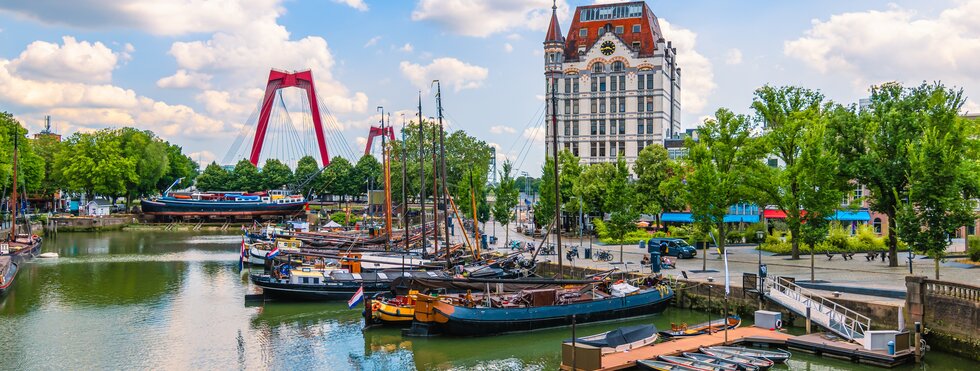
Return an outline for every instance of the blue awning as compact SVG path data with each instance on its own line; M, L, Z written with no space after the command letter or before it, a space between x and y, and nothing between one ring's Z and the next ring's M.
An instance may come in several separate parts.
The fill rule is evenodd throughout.
M690 213L679 213L673 212L675 213L663 213L661 217L661 221L666 223L670 222L675 223L694 223Z
M663 213L661 218L662 222L669 223L693 223L692 215L689 213L672 212L670 213ZM724 222L729 223L737 223L741 222L746 223L759 223L759 215L743 215L727 214L724 218Z
M830 218L831 220L842 221L861 221L866 222L870 220L870 212L863 210L855 211L841 210L837 210L834 216Z
M743 215L727 214L724 218L724 223L759 223L759 215Z

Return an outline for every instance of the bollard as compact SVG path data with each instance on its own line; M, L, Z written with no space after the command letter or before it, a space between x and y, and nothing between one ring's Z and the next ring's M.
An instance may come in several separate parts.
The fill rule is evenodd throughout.
M888 353L890 355L895 355L895 343L894 341L890 341L887 343Z
M914 343L915 362L920 364L922 355L921 350L921 322L915 322L914 325L915 336L914 337L915 345Z
M811 307L808 305L806 308L806 333L809 334L811 333Z

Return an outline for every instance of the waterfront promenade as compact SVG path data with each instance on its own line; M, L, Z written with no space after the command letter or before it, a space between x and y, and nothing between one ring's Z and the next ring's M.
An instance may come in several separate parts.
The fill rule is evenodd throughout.
M873 262L866 261L864 254L855 254L851 260L844 261L839 254L829 260L825 254L818 252L814 261L815 280L821 285L831 288L827 291L836 291L840 289L855 288L871 292L874 300L895 301L905 301L894 295L905 292L905 277L909 275L907 251L899 252L900 267L890 267L879 259ZM601 245L593 241L593 251L604 250L613 254L613 262L598 262L584 258L584 252L582 248L579 253L582 258L564 262L568 266L608 269L615 267L632 271L650 272L649 267L640 267L640 262L646 252L635 244L623 245L625 264L617 264L619 257L619 245ZM704 250L698 250L698 256L693 259L671 259L677 261L677 269L663 270L664 274L679 276L685 271L689 279L706 281L710 277L716 282L724 282L724 264L714 248L710 248L706 263L707 272L700 272L704 263L701 255ZM785 256L762 252L761 257L762 264L766 264L769 275L796 277L797 281L810 280L810 255L802 255L798 261ZM754 245L736 245L728 248L728 259L731 285L741 286L742 273L757 273L760 256ZM941 265L940 273L943 280L980 286L980 265L974 268L962 263L956 263L954 259L949 259ZM934 277L934 260L918 255L913 260L914 275ZM502 251L506 250L503 227L498 224L496 228L497 244L491 247ZM589 246L589 239L581 240L562 236L562 243L567 246ZM511 224L510 239L521 241L532 241L532 238L516 232L515 226ZM557 255L539 256L543 260L557 262ZM856 298L869 296L845 293L845 297ZM493 228L488 221L486 234L493 234Z

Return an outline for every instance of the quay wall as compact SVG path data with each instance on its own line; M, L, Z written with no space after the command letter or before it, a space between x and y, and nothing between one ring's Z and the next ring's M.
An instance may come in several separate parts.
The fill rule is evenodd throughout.
M906 281L907 291L906 304L909 314L906 318L909 328L919 321L924 327L923 331L929 345L980 362L980 287L964 284L929 279L921 276L907 276Z
M53 217L48 219L48 224L44 226L46 231L58 233L59 232L82 232L112 230L120 230L137 220L132 215L120 215L118 216L86 217Z

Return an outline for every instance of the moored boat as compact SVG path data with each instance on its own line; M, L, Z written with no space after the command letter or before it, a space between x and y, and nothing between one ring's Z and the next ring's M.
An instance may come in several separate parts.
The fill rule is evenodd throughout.
M281 190L274 190L267 193L249 194L238 192L210 193L174 193L164 192L165 196L154 199L141 201L141 209L144 214L158 216L234 216L245 217L297 215L305 211L306 201L302 195L291 195Z
M739 369L736 365L725 365L714 363L701 361L686 357L668 356L660 356L659 359L666 362L693 367L701 370L710 371L735 371Z
M689 371L705 371L701 369L689 366L671 363L670 362L651 360L639 360L635 362L637 366L644 369L663 371L672 371L676 370Z
M715 357L735 362L744 365L754 366L762 370L766 370L773 366L774 362L768 359L745 356L743 356L719 350L713 350L703 347L699 349L702 353Z
M252 283L262 288L265 295L278 298L297 300L346 300L350 298L362 287L365 296L389 291L392 281L399 276L427 276L431 277L446 276L446 274L438 271L407 271L365 272L352 272L346 269L319 269L311 267L292 267L288 263L276 268L272 273L258 273L249 275Z
M755 371L760 368L756 366L747 364L742 364L729 360L701 353L684 352L682 356L703 362L715 364L733 368L745 371Z
M499 294L455 294L432 296L419 296L416 301L415 318L412 329L406 335L426 336L436 333L459 336L483 336L571 325L573 315L578 323L584 323L620 319L662 313L675 293L668 286L649 278L637 287L621 283L608 285L607 281L562 288L547 288Z
M419 292L413 290L407 295L398 295L391 297L381 295L377 295L371 299L370 307L371 309L368 321L378 324L393 326L410 326L414 318L415 308L415 299Z
M12 256L0 256L0 297L6 294L10 289L16 277L19 268L17 263L13 261Z
M610 331L588 336L576 338L574 342L599 348L602 354L616 353L627 351L654 343L658 339L659 335L655 326L649 324L645 325L640 325L623 327ZM571 343L571 340L566 340L565 343Z
M660 334L667 337L682 337L693 336L721 331L727 329L733 329L739 327L742 320L737 316L730 316L724 319L718 319L690 326L686 324L677 325L672 323L670 331L661 331Z
M787 351L776 349L766 350L742 347L718 346L708 347L709 350L716 351L721 351L742 356L767 359L777 363L783 363L791 357L791 353Z

